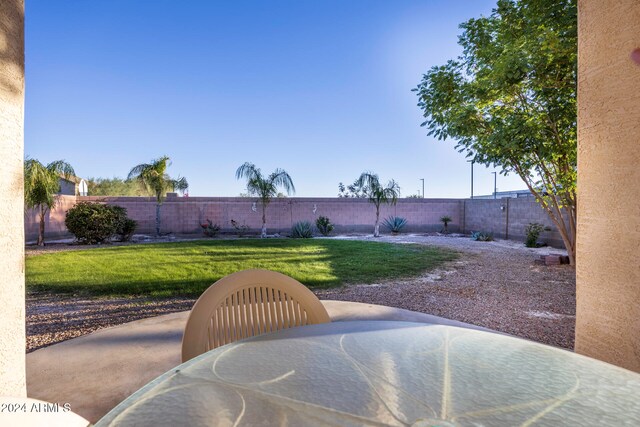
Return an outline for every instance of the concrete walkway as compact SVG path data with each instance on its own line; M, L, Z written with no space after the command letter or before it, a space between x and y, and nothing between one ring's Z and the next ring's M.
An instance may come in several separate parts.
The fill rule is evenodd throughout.
M29 397L60 404L69 403L72 411L94 423L124 399L153 379L181 363L180 359L182 334L189 312L185 311L141 320L102 330L48 347L27 354L27 388ZM368 320L391 320L450 325L485 330L475 326L434 316L384 306L338 301L322 301L333 321Z

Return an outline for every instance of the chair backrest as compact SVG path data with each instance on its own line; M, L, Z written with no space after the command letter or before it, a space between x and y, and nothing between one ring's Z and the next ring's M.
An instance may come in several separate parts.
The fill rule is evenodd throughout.
M231 274L217 281L206 290L195 303L188 319L182 342L182 358L183 362L222 345L253 336L297 326L330 322L330 318L325 308L316 296L301 283L290 277L273 271L258 269L252 269Z

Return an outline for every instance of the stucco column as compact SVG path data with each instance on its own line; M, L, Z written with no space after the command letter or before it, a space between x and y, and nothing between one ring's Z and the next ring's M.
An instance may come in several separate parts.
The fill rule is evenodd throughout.
M24 68L24 0L1 0L0 5L0 160L2 164L0 168L0 395L22 396L26 395L25 379L25 302L24 279L24 235L23 180Z
M640 372L640 67L631 58L631 53L640 46L640 3L636 0L579 0L578 85L578 190L576 351L626 368Z

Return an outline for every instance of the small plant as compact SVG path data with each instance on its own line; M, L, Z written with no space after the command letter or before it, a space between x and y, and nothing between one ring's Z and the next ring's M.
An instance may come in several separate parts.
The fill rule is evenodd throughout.
M472 232L471 235L471 239L475 241L492 241L494 240L493 235L493 233L487 232L477 231L479 232Z
M249 230L249 226L245 224L240 225L237 221L236 221L232 219L230 221L231 224L237 232L239 236L239 237L243 237Z
M444 227L442 231L444 234L448 234L448 223L452 221L451 217L445 215L440 218L440 223L441 221L444 225Z
M330 221L328 217L321 216L317 218L316 222L316 226L319 232L324 236L328 236L334 228L334 226Z
M122 241L129 239L132 235L137 224L136 222L128 218L126 209L119 206L115 206L98 203L84 202L80 202L73 207L66 213L65 224L67 228L76 238L80 243L87 244L92 244L101 243L110 240L114 235L118 235Z
M306 221L301 221L294 224L291 231L291 238L312 238L312 227L310 222Z
M390 216L383 221L383 225L384 225L394 234L396 234L400 232L403 227L407 224L407 220L405 218L401 217L397 217Z
M214 223L210 220L206 218L206 223L202 224L201 225L204 235L208 237L214 237L218 234L220 230L220 226L216 223Z
M534 222L528 224L525 228L526 237L525 244L526 247L534 248L542 246L542 245L538 243L538 239L540 235L543 231L550 231L550 228L540 223Z

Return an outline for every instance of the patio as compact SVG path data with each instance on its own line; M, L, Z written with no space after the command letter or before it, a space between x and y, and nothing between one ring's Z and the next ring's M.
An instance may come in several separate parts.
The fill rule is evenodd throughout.
M180 364L180 349L182 336L189 311L184 311L136 321L105 329L32 352L27 355L27 385L30 397L52 402L69 402L73 411L94 423L124 399L153 379ZM377 305L336 301L322 301L333 321L388 320L447 325L488 331L487 329L421 313Z

